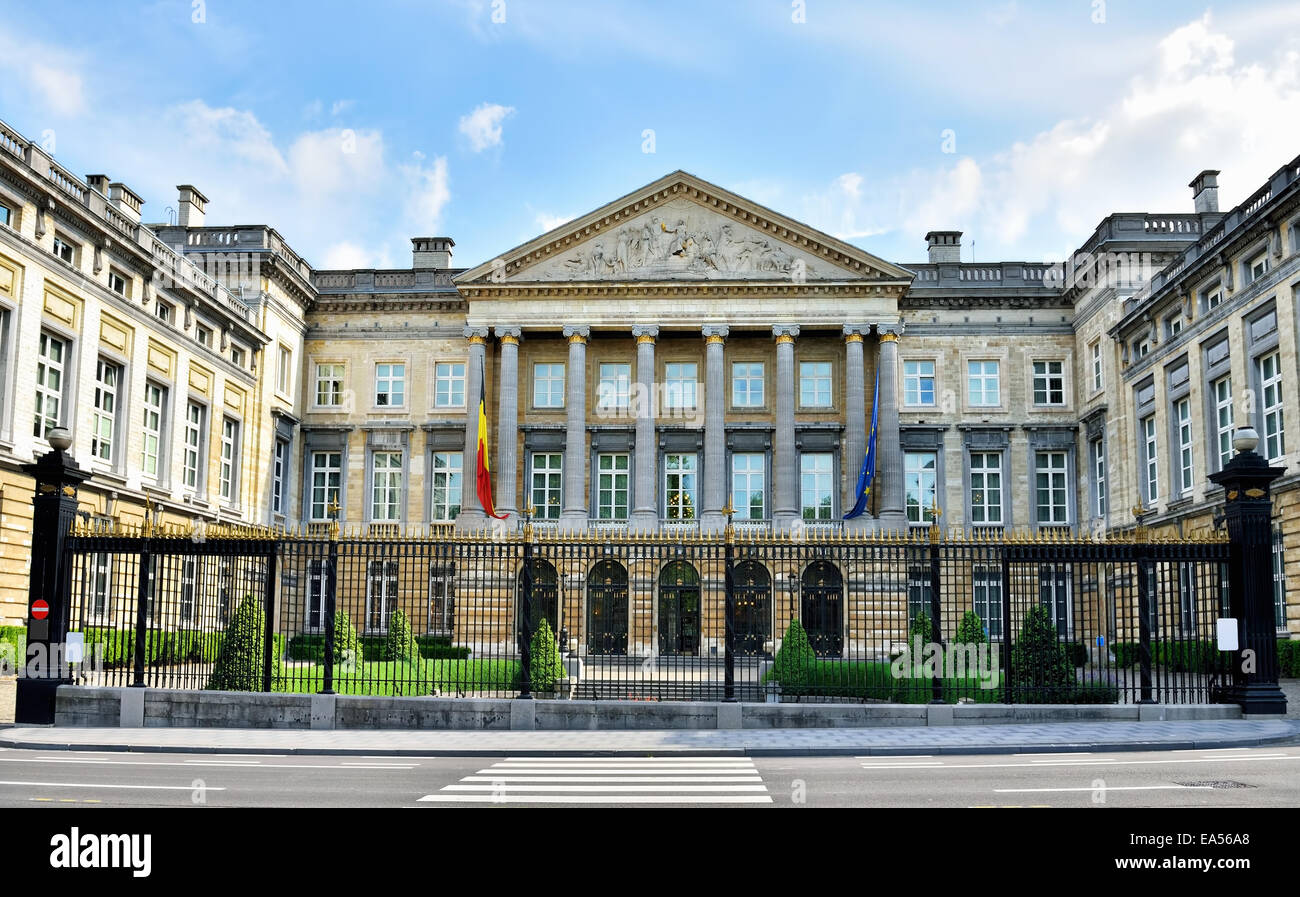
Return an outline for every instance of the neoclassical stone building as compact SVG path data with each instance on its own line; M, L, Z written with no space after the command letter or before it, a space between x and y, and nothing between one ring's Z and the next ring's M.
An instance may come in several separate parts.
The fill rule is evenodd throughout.
M1195 179L1191 213L1113 213L1066 263L963 263L959 232L931 231L924 262L892 263L679 170L470 269L453 267L450 237L416 237L410 269L316 270L270 226L208 226L202 192L181 186L176 224L145 225L139 198L120 182L71 174L14 130L0 124L0 623L23 618L32 484L18 468L46 450L50 426L71 428L74 456L97 474L82 494L87 515L135 522L149 509L161 521L225 520L310 528L337 519L375 534L488 526L473 486L478 394L487 396L496 507L513 527L525 509L555 530L719 532L729 504L737 526L766 532L927 527L939 508L943 526L1111 531L1133 527L1138 506L1151 527L1209 528L1221 499L1207 483L1233 426L1255 425L1274 460L1300 472L1284 430L1297 421L1298 160L1287 164L1248 203L1221 214L1213 171ZM1300 631L1300 599L1285 601L1287 577L1300 584L1300 477L1291 471L1278 485L1278 628ZM875 412L878 431L876 480L866 516L845 523Z

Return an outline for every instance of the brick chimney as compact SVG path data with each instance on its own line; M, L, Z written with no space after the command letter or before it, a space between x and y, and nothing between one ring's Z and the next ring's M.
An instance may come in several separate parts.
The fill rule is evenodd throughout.
M1217 194L1217 175L1222 172L1218 170L1204 170L1193 179L1189 185L1192 189L1194 198L1194 209L1196 213L1217 213L1219 210Z
M188 228L204 227L206 204L208 200L196 187L188 185L178 185L179 196L178 207L178 226Z
M452 249L454 242L450 237L418 237L411 240L413 247L413 269L447 269L451 267Z
M932 231L927 233L925 237L928 248L928 259L929 263L950 262L960 262L960 238L963 232L957 231Z

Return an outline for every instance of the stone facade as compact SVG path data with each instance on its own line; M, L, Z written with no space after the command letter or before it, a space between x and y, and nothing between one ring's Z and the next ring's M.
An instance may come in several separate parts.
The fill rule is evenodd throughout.
M1066 264L962 262L959 232L931 231L926 262L894 264L679 171L471 269L454 268L449 237L416 237L410 269L317 271L270 226L209 227L202 192L181 185L177 224L144 225L136 194L103 176L75 177L10 128L0 128L0 588L0 622L19 623L25 612L31 485L17 468L48 448L35 429L36 403L58 396L57 422L73 430L73 455L96 473L81 495L86 514L136 523L149 507L160 522L235 521L308 528L337 520L373 534L487 527L473 481L480 382L488 418L496 506L512 529L524 512L557 529L721 531L727 504L750 531L896 530L933 523L964 528L1126 530L1140 504L1156 529L1208 529L1221 499L1204 477L1217 468L1217 405L1206 379L1232 378L1228 422L1274 434L1277 461L1297 470L1297 276L1300 254L1295 161L1237 210L1218 213L1213 171L1194 180L1195 213L1110 215ZM1300 584L1300 476L1279 480L1280 579ZM845 523L873 416L878 426L876 477L866 515ZM653 585L639 593L633 642L653 642ZM50 387L50 339L62 346L57 389ZM1294 596L1281 628L1300 629Z

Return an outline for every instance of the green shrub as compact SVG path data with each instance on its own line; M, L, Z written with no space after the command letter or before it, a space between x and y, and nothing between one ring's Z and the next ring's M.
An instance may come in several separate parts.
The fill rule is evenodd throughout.
M973 610L967 610L960 621L954 640L956 644L970 645L968 644L982 645L988 641L981 619Z
M393 611L389 622L388 631L385 638L384 659L390 661L402 661L411 662L419 658L419 654L408 620L401 608Z
M0 630L0 675L12 675L26 663L26 626L2 626Z
M555 635L547 620L543 618L539 628L534 634L531 642L530 667L530 687L532 692L549 692L554 690L557 680L565 678L566 674Z
M1083 667L1088 663L1089 657L1088 647L1085 643L1079 642L1070 642L1065 645L1067 655L1071 664L1075 667Z
M1088 704L1113 704L1119 702L1119 691L1116 686L1107 682L1086 682L1078 685L1070 697L1061 699L1061 703Z
M795 693L797 689L807 684L817 658L805 630L797 618L791 620L774 660L773 666L769 673L770 680L780 683L783 692Z
M1011 655L1013 700L1019 703L1035 704L1067 702L1075 689L1074 670L1045 607L1036 604L1026 615L1018 638L1013 646Z
M1300 678L1300 640L1294 639L1278 640L1279 676L1286 678Z
M357 633L346 612L342 610L338 610L335 615L334 636L334 662L336 666L343 665L359 667L363 660L363 652ZM323 642L321 658L323 663Z
M907 641L909 649L913 647L918 637L922 646L931 643L933 639L933 626L928 614L922 611L910 622Z
M244 691L261 691L265 638L265 619L261 602L248 595L238 606L228 626L207 687L211 690ZM273 670L278 666L278 658L273 656Z

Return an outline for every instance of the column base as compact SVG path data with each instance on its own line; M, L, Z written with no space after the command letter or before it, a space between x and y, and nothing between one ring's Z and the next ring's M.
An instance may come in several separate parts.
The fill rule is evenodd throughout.
M636 534L652 534L657 532L660 524L658 512L652 509L644 509L638 510L634 509L629 518L628 525L629 532Z
M726 521L723 514L719 511L713 511L705 510L701 515L699 522L699 529L701 534L722 534L725 530Z
M906 532L909 526L905 512L899 510L895 511L883 511L876 519L876 530L880 532Z
M557 523L557 531L564 533L579 533L588 529L589 522L587 514L584 509L583 511L563 511Z
M468 533L479 532L488 528L488 519L486 513L481 509L470 509L459 512L455 522L455 531L459 533Z
M773 532L782 534L790 532L795 522L800 519L799 514L794 511L778 511L773 512L772 525Z
M1240 704L1244 714L1285 715L1287 706L1286 697L1277 683L1260 683L1231 688L1226 696L1228 700Z
M844 529L846 533L871 533L876 531L877 527L877 520L869 514L865 513L855 518L849 519L844 521Z

